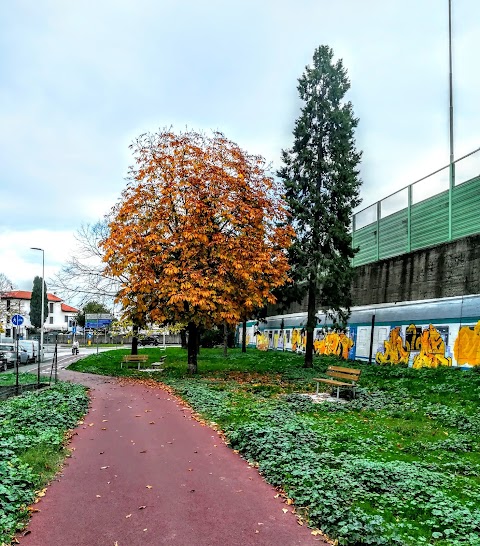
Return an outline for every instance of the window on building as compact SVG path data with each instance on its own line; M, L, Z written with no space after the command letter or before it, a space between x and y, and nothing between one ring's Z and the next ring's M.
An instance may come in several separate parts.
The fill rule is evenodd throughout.
M48 309L50 309L50 313L53 313L54 311L54 304L52 303L49 304L50 308Z
M53 317L50 317L49 322L51 324L53 324Z
M65 316L65 322L67 322L67 324L69 320L68 316Z
M6 302L6 308L8 312L10 309L10 301L8 298Z

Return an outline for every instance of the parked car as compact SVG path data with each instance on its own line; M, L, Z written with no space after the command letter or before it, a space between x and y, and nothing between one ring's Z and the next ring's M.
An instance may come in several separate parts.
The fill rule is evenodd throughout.
M28 362L35 362L38 354L39 354L39 342L36 340L32 340L19 340L19 346L27 352L28 356Z
M16 348L15 344L0 343L0 352L4 354L7 360L7 367L14 367L15 365L17 355ZM27 364L29 359L28 352L23 348L19 346L18 351L18 360L19 364Z
M148 345L152 345L156 346L159 345L159 341L156 337L152 336L147 336L139 340L140 345L144 346Z

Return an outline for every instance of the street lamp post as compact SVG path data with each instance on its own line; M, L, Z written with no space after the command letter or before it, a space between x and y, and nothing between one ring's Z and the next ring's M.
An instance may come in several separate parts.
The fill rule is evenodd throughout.
M44 294L45 290L44 269L44 249L39 248L35 247L31 247L32 250L37 250L42 252L42 276L41 299L41 318L40 341L40 358L37 371L37 379L38 385L40 382L40 363L43 362L44 356L43 350L44 328L44 319L45 321L44 312Z
M450 241L452 238L452 214L453 190L455 186L455 173L454 150L454 120L453 97L453 84L452 51L452 0L448 0L448 16L449 38L448 42L449 56L449 147L450 151L449 162L449 207L448 211L449 215L449 224L448 237Z

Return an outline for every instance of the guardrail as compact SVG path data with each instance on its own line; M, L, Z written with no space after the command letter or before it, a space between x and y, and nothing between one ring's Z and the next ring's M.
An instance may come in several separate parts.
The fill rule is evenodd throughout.
M452 166L447 165L354 214L352 221L352 246L360 249L353 259L353 265L358 266L470 235L480 233L480 147L454 162Z

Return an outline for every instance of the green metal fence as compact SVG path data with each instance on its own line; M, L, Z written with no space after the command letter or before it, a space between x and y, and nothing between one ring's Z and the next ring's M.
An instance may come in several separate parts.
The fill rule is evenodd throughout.
M357 266L446 242L469 235L480 233L480 148L455 162L451 171L447 166L358 212L353 216L352 245L360 248L353 261L353 265Z

